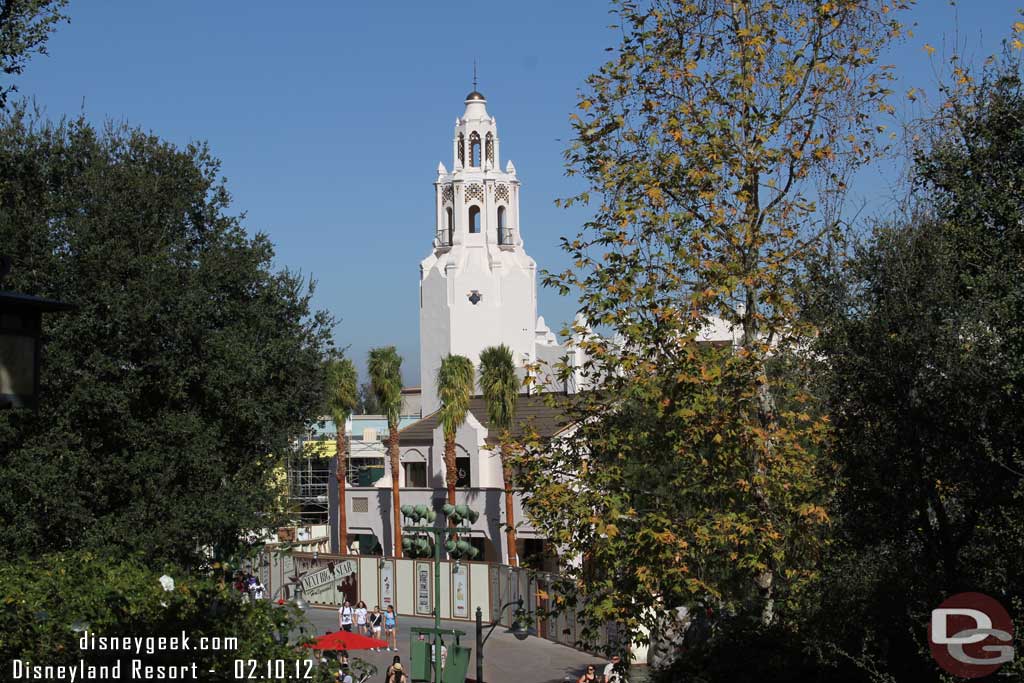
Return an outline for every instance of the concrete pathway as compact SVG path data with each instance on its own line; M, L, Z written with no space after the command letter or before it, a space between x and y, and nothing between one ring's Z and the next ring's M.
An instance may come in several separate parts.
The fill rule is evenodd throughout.
M518 640L502 626L497 626L485 645L484 676L485 683L562 683L576 680L589 664L594 664L600 674L607 662L574 649L532 636L523 641ZM433 627L433 619L399 617L398 652L351 651L350 655L376 664L380 671L376 680L383 681L383 674L395 655L400 655L404 664L409 660L411 627ZM307 613L307 618L316 628L318 634L339 630L336 610L311 607ZM469 677L475 677L475 623L443 621L442 627L465 631L467 635L462 639L461 644L471 649Z

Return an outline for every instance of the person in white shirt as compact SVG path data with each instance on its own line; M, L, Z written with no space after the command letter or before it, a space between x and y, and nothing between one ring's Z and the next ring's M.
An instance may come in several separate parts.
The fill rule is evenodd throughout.
M604 683L628 683L621 672L621 668L620 664L621 660L619 656L616 655L611 658L610 663L605 666L603 674L603 679Z
M370 636L367 620L367 615L368 611L365 602L360 600L357 603L354 611L356 627L356 632L362 635Z
M354 611L350 603L346 600L343 605L339 610L339 625L342 630L351 632L353 623Z

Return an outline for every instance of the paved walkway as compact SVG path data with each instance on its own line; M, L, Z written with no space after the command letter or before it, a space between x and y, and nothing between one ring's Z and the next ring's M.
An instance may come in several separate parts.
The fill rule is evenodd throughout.
M485 649L484 676L485 683L562 683L576 680L589 664L598 665L597 672L601 672L606 662L574 649L532 636L521 642L502 626L498 626L487 641ZM383 681L383 673L396 654L402 657L403 664L409 660L411 627L433 627L433 619L399 617L398 652L351 651L350 655L376 664L380 671L378 677L370 681ZM306 617L316 628L318 634L338 630L338 619L336 610L310 607ZM467 634L460 644L471 648L469 678L475 677L475 623L443 621L442 627L462 630Z

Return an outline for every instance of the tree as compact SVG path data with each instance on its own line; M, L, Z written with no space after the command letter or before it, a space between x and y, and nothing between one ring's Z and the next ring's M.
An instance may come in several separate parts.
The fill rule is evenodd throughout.
M133 659L141 659L144 666L163 667L168 678L177 678L170 667L195 664L205 681L234 681L236 660L284 660L292 670L297 659L305 675L305 654L299 655L295 645L304 616L292 606L279 607L270 600L248 600L214 575L184 573L175 569L154 568L137 556L107 555L86 550L46 555L0 566L0 595L9 596L0 615L0 653L10 668L15 659L38 666L77 666L82 659L90 666L112 665L120 659L123 678L129 678ZM236 648L195 648L184 658L180 649L170 648L136 654L96 648L85 650L78 645L84 634L72 629L83 623L90 634L110 638L156 638L185 632L193 643L206 638L215 639L236 638ZM335 680L323 667L310 669L308 680L324 683ZM167 576L174 582L168 585L162 577ZM281 643L278 634L291 639ZM164 678L153 670L152 678Z
M983 592L1000 600L1019 624L1024 614L1024 575L1016 558L1024 556L1024 434L1018 417L1024 408L1024 266L1024 173L1018 161L1024 153L1024 90L1018 58L995 62L978 79L962 70L956 77L962 87L946 87L948 99L924 134L914 170L918 197L907 220L879 227L840 273L841 288L825 277L819 289L822 314L816 349L824 361L822 389L836 428L831 454L842 468L843 484L836 499L837 539L820 593L824 597L818 629L848 653L870 643L869 653L898 680L921 680L936 675L935 664L911 634L948 595L969 590ZM844 618L827 620L830 612Z
M49 35L60 21L68 19L62 12L68 0L0 0L0 68L7 77L22 74L28 59L33 53L47 54L46 44ZM0 86L0 110L5 109L8 96L18 88L13 85Z
M338 485L339 513L339 552L344 554L348 549L346 515L346 490L347 468L350 449L350 442L346 429L346 423L357 403L357 392L358 376L354 365L350 359L341 358L329 361L326 367L327 373L328 409L336 428L336 446L337 468L336 477Z
M472 361L464 356L448 354L442 360L437 372L436 381L440 403L439 420L445 439L444 459L446 467L446 480L448 503L455 505L457 475L456 454L456 437L458 429L464 424L469 410L469 401L474 392L475 370Z
M228 213L230 196L207 146L197 142L181 149L141 130L111 123L99 131L83 119L50 124L16 109L0 121L0 242L15 261L4 287L72 302L76 312L46 321L40 409L0 412L0 557L36 556L48 551L110 546L120 553L139 551L155 564L170 561L186 567L204 563L209 545L219 552L235 547L244 533L274 525L266 515L274 496L270 480L279 454L306 432L324 405L324 358L330 349L332 320L326 313L310 311L311 284L291 272L273 270L274 249L264 234L248 236L239 218Z
M505 344L484 348L480 354L480 388L487 404L489 427L498 430L505 493L507 554L511 565L518 566L513 495L512 489L513 475L511 454L512 442L510 431L513 417L516 412L516 405L522 383L517 375L511 351Z
M901 30L895 18L903 2L788 0L614 2L624 36L615 56L588 80L573 119L575 138L566 154L569 174L583 176L590 189L562 203L589 203L595 214L576 237L562 241L573 266L545 279L564 293L580 291L583 318L615 333L615 342L576 330L589 360L584 368L561 368L603 382L601 390L579 394L568 412L577 427L552 443L531 443L517 460L532 516L549 538L586 558L582 567L568 570L589 595L579 616L586 622L619 621L630 636L654 627L671 608L706 603L772 624L787 601L816 570L826 524L827 482L818 458L828 425L807 390L805 341L814 334L794 304L805 260L843 229L840 210L847 174L876 154L877 112L888 112L888 71L876 63L879 50ZM722 347L708 342L708 329L715 327L732 338Z
M400 488L399 421L402 401L401 358L393 346L373 348L369 353L368 369L373 389L381 409L387 418L389 427L388 446L391 470L392 486L394 557L400 557L402 553L402 542L400 499Z

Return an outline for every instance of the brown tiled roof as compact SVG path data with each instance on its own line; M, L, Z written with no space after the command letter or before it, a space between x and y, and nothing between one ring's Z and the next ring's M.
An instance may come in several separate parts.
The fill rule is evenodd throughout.
M552 395L519 395L516 406L516 413L513 419L511 433L514 438L520 436L528 429L532 429L542 438L552 436L566 428L566 420L559 408L548 405ZM407 426L399 432L401 444L430 444L433 440L433 432L438 426L439 412L434 412L426 417ZM478 421L489 429L487 444L492 445L498 443L498 434L490 429L485 399L473 396L470 400L470 411Z

